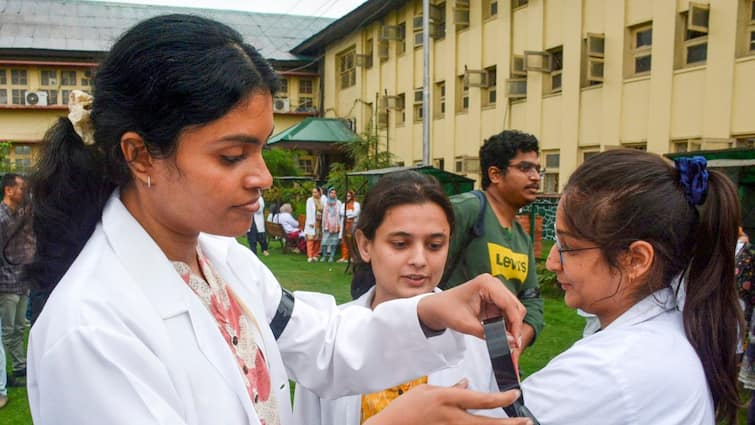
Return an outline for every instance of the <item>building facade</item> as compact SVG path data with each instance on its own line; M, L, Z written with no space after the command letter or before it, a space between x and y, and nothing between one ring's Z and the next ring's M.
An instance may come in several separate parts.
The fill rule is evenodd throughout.
M68 94L73 90L91 91L96 66L119 35L138 22L153 16L172 13L186 13L204 16L226 23L237 30L270 61L281 78L281 89L274 100L276 130L282 130L319 113L320 83L317 64L307 57L290 53L290 48L333 21L328 18L146 5L60 0L0 0L0 149L8 147L0 172L12 171L26 173L33 164L45 131L60 117L67 115Z
M622 146L660 153L752 147L755 136L755 0L464 0L430 1L430 103L423 109L422 1L371 0L292 49L294 53L321 58L322 110L325 117L339 117L351 120L359 131L377 133L383 146L408 166L422 161L422 116L430 116L430 157L434 166L478 178L477 149L485 138L506 128L525 130L540 138L545 174L542 190L546 193L559 193L574 168L595 153Z

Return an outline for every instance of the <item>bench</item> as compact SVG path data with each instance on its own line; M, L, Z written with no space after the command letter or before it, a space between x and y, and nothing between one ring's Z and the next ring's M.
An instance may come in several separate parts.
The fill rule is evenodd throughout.
M268 239L280 241L282 250L284 254L288 252L290 248L288 242L285 232L283 228L280 224L269 221L265 221L265 227Z

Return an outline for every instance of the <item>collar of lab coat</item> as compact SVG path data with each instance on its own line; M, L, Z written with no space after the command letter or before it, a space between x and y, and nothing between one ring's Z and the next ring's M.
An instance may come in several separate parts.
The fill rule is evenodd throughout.
M251 423L255 423L257 417L249 400L249 396L238 369L237 362L217 328L217 324L206 308L179 275L170 261L151 237L129 212L120 200L119 192L117 189L111 196L103 211L102 221L103 231L111 246L123 263L133 279L151 302L163 321L182 314L188 314L193 331L197 340L198 348L239 398ZM211 262L225 268L229 244L221 242L222 238L214 239L210 236L200 235L199 243ZM264 322L264 316L257 319Z
M626 326L629 326L649 320L665 312L677 309L677 300L673 292L670 288L664 288L649 295L634 305L605 328L604 330Z
M341 308L353 305L369 308L371 308L371 304L374 297L374 294L376 290L376 285L373 285L368 291L357 299L341 306L343 307ZM434 293L442 292L440 288L437 287L433 289Z

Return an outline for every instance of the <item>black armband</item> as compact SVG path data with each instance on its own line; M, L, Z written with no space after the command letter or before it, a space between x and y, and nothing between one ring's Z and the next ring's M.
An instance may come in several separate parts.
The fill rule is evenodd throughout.
M274 317L270 323L270 327L275 338L277 340L285 329L292 315L294 307L295 299L291 292L281 287L282 291L281 299Z

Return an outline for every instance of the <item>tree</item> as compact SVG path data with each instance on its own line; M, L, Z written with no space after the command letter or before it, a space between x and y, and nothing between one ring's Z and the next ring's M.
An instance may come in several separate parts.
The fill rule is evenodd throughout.
M299 171L295 159L299 153L298 151L282 149L264 149L262 154L266 164L271 174L278 177L283 176L299 176Z

